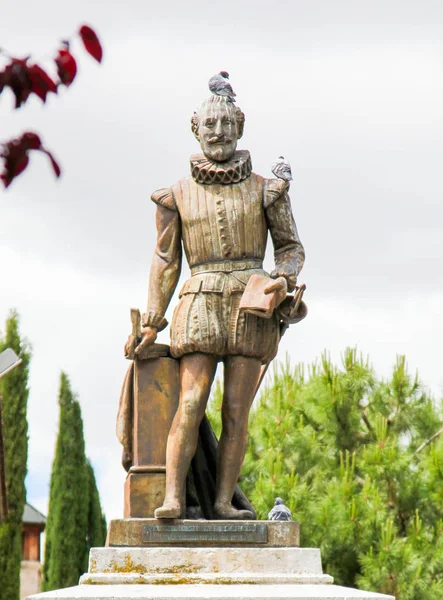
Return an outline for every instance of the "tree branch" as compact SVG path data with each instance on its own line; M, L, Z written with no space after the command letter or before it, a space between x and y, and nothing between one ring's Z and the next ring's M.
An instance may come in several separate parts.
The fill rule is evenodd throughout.
M370 433L373 433L373 429L366 414L365 410L363 410L361 414L362 414L362 418L368 429Z
M417 454L427 446L435 439L442 434L443 434L443 428L442 428L439 430L427 440L424 442L416 449L415 454Z

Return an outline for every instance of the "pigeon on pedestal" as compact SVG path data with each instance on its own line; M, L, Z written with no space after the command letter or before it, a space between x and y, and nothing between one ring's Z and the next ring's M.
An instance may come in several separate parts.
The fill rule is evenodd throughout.
M278 156L280 157L271 165L271 171L276 177L285 181L290 181L293 179L292 176L291 167L289 161L282 156Z
M292 521L292 515L290 510L285 506L283 500L278 497L275 500L274 506L271 510L268 515L268 519L275 521Z
M211 92L215 95L222 96L226 96L230 102L235 102L235 98L236 94L233 90L231 85L229 81L229 74L225 71L221 71L220 73L211 77L208 84Z

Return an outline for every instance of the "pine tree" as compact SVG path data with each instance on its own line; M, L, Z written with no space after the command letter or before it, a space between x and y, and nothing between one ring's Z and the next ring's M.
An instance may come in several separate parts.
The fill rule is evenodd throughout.
M26 499L25 480L27 469L27 457L28 427L26 419L28 395L28 377L30 354L27 344L20 339L18 314L13 310L6 322L6 332L4 338L0 343L0 352L10 346L22 360L22 364L2 378L0 382L0 393L2 397L4 430L5 462L9 511L7 517L0 525L0 600L18 600L20 596L20 575L22 544L21 540L22 518Z
M249 422L249 443L242 474L241 485L256 509L260 519L265 519L277 496L282 497L300 523L302 547L321 547L324 570L334 576L336 583L395 595L398 600L442 600L443 593L443 406L428 394L417 378L409 375L404 357L399 357L388 382L377 378L370 364L352 348L344 352L342 369L333 365L327 355L306 369L302 366L293 367L287 362L277 367L252 410ZM219 430L220 388L210 404L210 418Z
M49 507L46 531L45 560L43 569L42 588L45 591L77 585L79 578L87 569L88 546L87 537L89 510L89 484L80 405L71 390L69 379L66 374L62 372L59 396L60 417L55 456L51 474Z

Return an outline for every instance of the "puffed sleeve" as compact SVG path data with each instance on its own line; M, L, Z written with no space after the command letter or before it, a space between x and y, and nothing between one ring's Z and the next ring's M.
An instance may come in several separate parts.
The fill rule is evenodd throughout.
M151 265L149 284L148 306L147 311L143 316L142 325L155 327L159 330L163 329L167 323L164 316L175 289L180 275L182 254L181 249L181 226L180 219L172 193L170 189L165 188L152 193L151 199L157 204L156 218L157 234L157 241Z
M172 192L170 188L162 188L152 193L151 200L158 205L162 206L171 210L177 211L176 204Z
M303 246L299 238L292 211L290 198L288 194L289 183L279 179L269 179L265 181L263 199L267 223L274 246L275 269L271 276L284 276L288 283L288 291L292 291L295 287L298 275L304 265L305 255Z

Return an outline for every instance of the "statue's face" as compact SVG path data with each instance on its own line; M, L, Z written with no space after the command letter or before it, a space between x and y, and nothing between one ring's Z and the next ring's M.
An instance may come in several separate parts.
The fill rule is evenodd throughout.
M215 103L208 103L205 107L199 119L198 137L203 152L206 157L212 161L221 162L229 160L234 154L236 150L238 137L237 126L235 115L235 108L231 105Z

